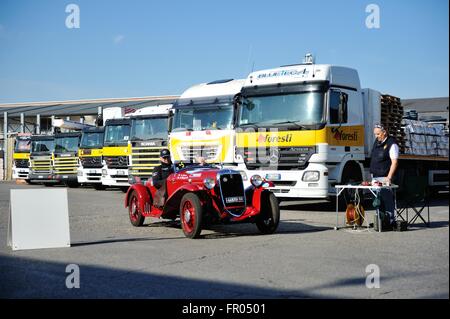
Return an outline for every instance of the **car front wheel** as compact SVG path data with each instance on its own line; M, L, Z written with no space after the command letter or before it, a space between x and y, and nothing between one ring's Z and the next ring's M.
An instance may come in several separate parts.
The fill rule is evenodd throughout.
M256 225L260 232L264 234L271 234L275 232L278 226L280 218L280 211L278 201L275 195L270 192L266 191L262 193L261 200L261 211L256 220Z
M198 238L201 232L202 218L203 209L199 198L196 194L190 193L186 193L183 197L181 201L180 208L180 218L183 231L186 237L191 238Z

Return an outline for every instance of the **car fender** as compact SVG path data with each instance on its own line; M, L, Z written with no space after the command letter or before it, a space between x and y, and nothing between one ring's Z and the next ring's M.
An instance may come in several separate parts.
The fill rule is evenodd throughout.
M134 191L137 193L138 197L138 203L139 207L143 213L145 210L145 205L146 203L150 203L151 199L149 192L146 186L145 186L141 184L134 184L129 187L129 188L126 194L125 199L125 207L128 207L129 198L132 192Z

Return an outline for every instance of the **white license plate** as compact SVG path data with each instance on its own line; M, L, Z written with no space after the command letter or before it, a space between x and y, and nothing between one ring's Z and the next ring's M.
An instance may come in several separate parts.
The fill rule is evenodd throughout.
M21 170L21 171L18 172L20 173L27 173L27 171L25 171Z
M127 172L123 171L118 170L117 173L117 175L123 175L123 176L127 174L125 173Z
M228 204L240 202L243 202L243 198L242 196L238 196L236 197L227 197L225 198L225 202Z
M272 181L281 180L281 174L266 174L266 179Z
M41 179L44 177L40 175L37 177Z
M96 170L89 170L89 173L93 174L96 173Z
M69 177L67 176L63 176L63 179L67 179Z

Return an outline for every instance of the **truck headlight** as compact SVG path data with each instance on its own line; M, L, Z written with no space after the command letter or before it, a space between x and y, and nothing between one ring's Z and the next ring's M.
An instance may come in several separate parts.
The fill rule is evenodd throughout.
M206 188L210 189L214 188L215 184L215 180L211 178L205 178L203 182Z
M307 171L303 173L302 181L307 182L314 182L319 180L320 176L320 175L319 171Z
M263 180L261 176L259 175L253 175L250 179L251 184L255 187L258 187L262 185L263 184Z

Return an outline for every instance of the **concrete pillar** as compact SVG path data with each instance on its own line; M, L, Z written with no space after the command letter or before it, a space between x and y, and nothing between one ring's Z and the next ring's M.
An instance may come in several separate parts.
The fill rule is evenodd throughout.
M24 113L20 113L20 129L21 133L25 133L25 117Z
M41 123L40 118L40 114L37 114L36 117L36 134L40 134Z
M55 129L53 125L54 119L55 121L55 117L53 114L51 117L51 134L54 134L55 133Z
M8 153L7 155L8 149L8 141L7 137L8 127L8 113L6 112L4 112L4 126L3 131L4 141L3 150L4 148L3 167L3 178L6 179L7 177L7 165Z

